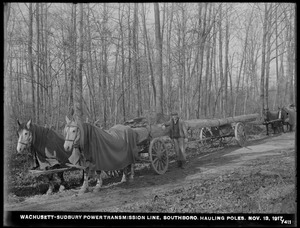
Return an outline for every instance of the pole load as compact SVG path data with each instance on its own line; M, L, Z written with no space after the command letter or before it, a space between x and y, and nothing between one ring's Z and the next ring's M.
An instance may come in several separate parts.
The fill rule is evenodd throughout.
M130 125L137 134L138 136L138 144L142 143L146 140L147 140L169 135L169 126L164 129L162 128L162 124L151 125L147 124L146 118L142 117L139 117L132 120L127 121L126 120L125 125ZM188 129L194 129L206 127L215 127L233 123L242 122L248 122L255 121L259 118L259 114L257 112L256 114L242 115L240 116L230 117L222 119L198 119L188 120L184 121Z
M259 118L259 114L257 113L254 114L244 115L239 116L231 117L220 119L199 119L187 120L185 121L187 128L193 129L207 127L215 127L233 123L242 122L250 122L255 121Z

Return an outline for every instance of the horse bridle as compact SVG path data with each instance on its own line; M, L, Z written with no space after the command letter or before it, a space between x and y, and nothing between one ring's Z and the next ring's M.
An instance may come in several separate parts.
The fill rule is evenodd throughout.
M65 138L65 141L68 141L72 142L72 146L74 147L78 147L77 141L76 143L75 141L77 138L79 133L80 135L80 130L79 126L75 125L66 125L66 128L75 127L77 130L76 134L74 138L75 139L69 139Z
M32 141L32 134L29 130L29 134L30 134L28 138L31 139L27 141L29 142L24 143L26 142L22 142L18 140L18 145L19 143L26 146L27 147L29 147L31 145Z
M282 109L280 109L278 113L278 119L282 119Z

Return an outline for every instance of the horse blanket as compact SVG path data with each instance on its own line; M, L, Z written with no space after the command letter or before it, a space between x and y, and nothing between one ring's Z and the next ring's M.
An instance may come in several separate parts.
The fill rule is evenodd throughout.
M32 124L30 130L32 133L32 153L35 153L41 169L45 169L60 164L66 164L72 152L66 152L64 149L64 137L60 135L51 129Z
M296 113L295 109L291 108L287 108L287 106L285 109L288 114L288 116L284 121L284 122L288 122L290 125L295 126L296 124Z
M84 154L85 160L90 162L95 165L95 170L100 170L107 171L123 169L129 165L134 163L138 152L137 143L137 133L132 129L128 126L120 125L116 125L108 130L103 130L99 128L88 123L83 123L82 125L83 135L81 132L81 137L83 136L83 140L81 142L81 148Z

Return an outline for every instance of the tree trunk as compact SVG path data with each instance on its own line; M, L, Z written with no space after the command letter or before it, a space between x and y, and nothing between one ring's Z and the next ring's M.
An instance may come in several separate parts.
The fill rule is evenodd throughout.
M198 76L199 80L198 85L198 89L197 87L198 92L197 111L197 118L200 118L201 114L201 95L202 89L201 91L202 79L203 62L204 52L204 44L205 46L204 31L205 29L201 22L202 18L202 3L198 3L198 33L199 47L199 51L200 59L198 65L199 63ZM205 19L204 20L205 22Z
M31 83L32 101L32 116L33 120L36 120L35 99L35 85L34 70L33 53L32 54L33 42L33 16L32 3L29 3L29 41L28 46L29 64L29 72L31 79Z
M39 16L39 12L40 4L38 3L36 3L36 31L37 37L36 50L37 55L36 66L37 84L37 91L36 89L37 95L37 110L36 123L39 124L40 120L41 101L41 97L40 93L41 89L40 80L41 77L40 72L40 24L39 26L40 21Z
M107 24L107 3L103 3L103 30L105 31L103 36L102 39L102 54L103 62L102 60L103 68L102 88L103 102L103 127L106 128L108 123L108 98L107 80L108 74L108 64L107 45L107 36L106 32Z
M266 54L266 72L265 79L266 77L265 86L265 103L267 110L269 107L269 84L270 68L270 64L271 58L270 60L271 52L271 38L272 34L271 33L272 29L271 24L272 26L272 3L270 3L270 6L268 12L269 10L270 14L268 13L267 31L266 38L267 53Z
M289 17L286 17L287 29L287 61L288 83L288 91L287 104L294 104L295 100L294 85L294 66L293 62L295 62L295 51L294 39L295 35L293 26L293 22L292 18L296 18L292 15L294 15L294 10L295 10L292 6L292 10L288 13Z
M264 94L265 88L265 63L266 47L267 29L268 12L267 5L269 3L265 3L265 15L263 25L263 29L262 52L262 57L261 72L261 76L260 91L261 109L261 116L263 116L263 112L265 107L265 92Z
M167 38L167 95L168 93L167 98L168 98L167 103L168 112L170 113L172 109L172 69L171 63L172 65L171 52L171 42L172 30L173 18L174 12L173 14L174 3L172 3L171 9L171 13L168 25Z
M155 26L155 37L156 49L155 47L156 55L156 64L155 68L156 70L156 74L158 78L157 83L158 92L156 98L157 98L156 103L156 113L158 114L162 114L163 116L163 81L162 62L162 39L161 35L160 22L159 7L158 3L154 3Z
M229 41L230 37L229 30L229 21L228 7L230 6L226 6L226 23L225 40L225 62L224 79L224 91L225 89L224 98L224 110L225 116L228 116L228 112L231 108L230 106L229 108L228 97L228 81L229 63L229 59L228 61L229 55Z
M142 9L143 19L143 25L145 38L146 42L147 54L148 61L150 72L151 79L151 83L153 91L153 95L154 105L156 108L156 92L155 79L153 69L151 57L151 53L150 48L148 35L146 25L146 18L145 14L144 3L142 3L143 5ZM149 98L150 100L150 97Z
M70 85L69 104L69 113L73 111L70 110L74 110L74 84L75 80L74 76L76 73L76 60L77 62L76 46L76 4L73 4L72 7L71 25L70 38L70 47L69 45L70 51L70 65L71 69L70 74Z
M132 59L131 53L132 53L131 47L131 43L132 37L131 38L132 30L130 23L131 17L130 19L131 11L131 5L129 2L128 7L128 58L128 66L127 77L128 77L126 81L127 83L128 92L127 101L128 99L127 105L127 109L130 114L131 112L131 104L132 100L135 100L131 98L132 87L132 75L131 71Z
M134 64L133 69L134 67L134 73L136 81L137 97L137 115L138 117L142 115L142 99L141 84L140 80L139 63L139 47L138 42L139 44L138 35L138 31L139 33L138 26L138 3L134 3L134 12L133 31L133 40L134 60Z
M82 81L83 57L83 12L83 3L81 3L80 6L80 19L79 24L80 22L79 33L79 58L79 66L76 79L75 97L74 108L75 114L79 119L79 120L83 121L82 99L83 92L82 85Z
M123 122L127 121L126 120L126 114L125 97L125 50L124 43L125 43L124 39L123 22L123 10L121 15L121 10L119 6L119 24L120 28L121 46L121 56L122 60L121 71L121 78L122 98L122 110Z

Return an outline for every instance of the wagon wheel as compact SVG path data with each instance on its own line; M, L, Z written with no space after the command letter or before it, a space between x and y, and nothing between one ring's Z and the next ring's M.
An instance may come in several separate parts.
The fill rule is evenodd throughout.
M154 138L151 142L149 148L149 153L150 157L151 165L155 172L159 174L163 174L167 171L168 167L169 160L168 155L168 151L165 144L163 140L159 138Z
M217 147L221 146L222 137L214 135L214 132L209 129L211 128L205 127L203 128L201 128L200 134L200 138L202 146L209 147Z
M235 131L234 129L235 137L235 138L238 143L241 147L244 147L246 143L246 136L244 124L240 122L238 122L235 126Z
M207 147L211 142L213 140L207 138L211 138L212 136L209 130L205 127L203 128L201 128L200 133L200 137L199 135L200 140L200 144L203 146Z

